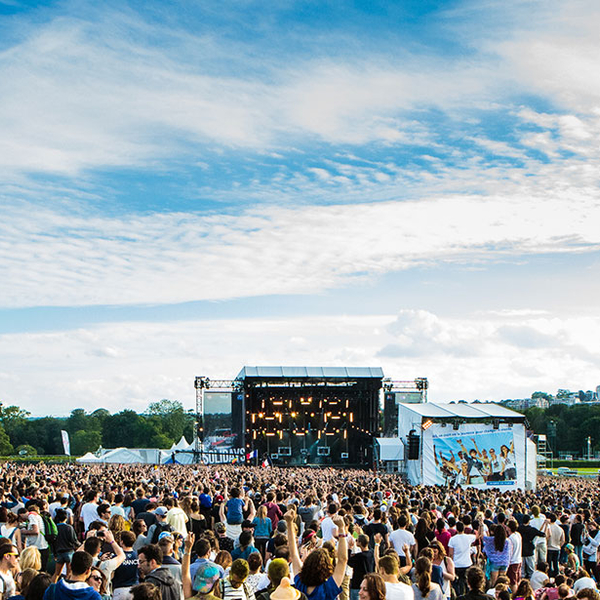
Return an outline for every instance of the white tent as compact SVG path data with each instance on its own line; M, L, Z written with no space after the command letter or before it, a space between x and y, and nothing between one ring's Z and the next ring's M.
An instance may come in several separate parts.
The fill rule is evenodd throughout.
M87 452L86 454L76 459L76 462L88 464L102 462L91 452Z

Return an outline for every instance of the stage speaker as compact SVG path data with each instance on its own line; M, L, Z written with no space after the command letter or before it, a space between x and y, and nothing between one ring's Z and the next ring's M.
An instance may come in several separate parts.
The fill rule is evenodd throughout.
M420 437L415 430L410 430L408 437L408 460L415 460L419 458L420 448Z
M287 446L289 447L280 446L278 450L278 454L281 456L290 456L292 455L292 451L291 447Z
M329 456L330 452L330 448L328 447L317 447L317 455L320 456Z
M394 392L386 392L384 396L384 437L393 437L397 436L398 420L398 411L396 403L396 396Z
M345 452L343 452L340 454L340 458L343 459L348 459L349 457L349 453Z

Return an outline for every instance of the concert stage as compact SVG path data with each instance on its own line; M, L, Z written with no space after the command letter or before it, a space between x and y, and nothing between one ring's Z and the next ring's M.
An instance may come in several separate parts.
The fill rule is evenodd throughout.
M385 379L381 368L339 367L251 367L245 366L234 380L211 380L206 377L196 377L199 454L222 452L226 448L253 464L261 464L268 457L271 464L288 466L317 465L373 467L373 439L381 435L380 398L382 389L413 389L417 392L417 382L395 382ZM229 417L211 407L211 393L218 399L221 412L226 402L225 392L231 393L231 412ZM393 384L406 384L399 387Z

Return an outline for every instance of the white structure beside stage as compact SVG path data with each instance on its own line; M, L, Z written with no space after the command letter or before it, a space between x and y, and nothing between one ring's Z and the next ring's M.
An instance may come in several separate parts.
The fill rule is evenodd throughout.
M526 425L524 415L493 403L446 403L398 404L398 433L396 459L403 447L404 458L403 469L411 485L468 485L480 488L493 487L504 489L520 489L535 490L537 473L535 442L527 438ZM408 459L409 439L411 433L419 439L418 459ZM390 443L385 440L385 455L390 456L391 452Z

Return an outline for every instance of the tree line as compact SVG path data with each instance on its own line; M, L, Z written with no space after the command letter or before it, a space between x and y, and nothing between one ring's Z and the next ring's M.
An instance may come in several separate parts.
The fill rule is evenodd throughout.
M591 445L592 451L600 450L600 405L594 404L577 404L570 406L563 404L555 404L546 409L532 408L523 411L533 432L537 434L545 434L552 451L556 454L562 451L577 455L582 454L587 456L587 438L591 436Z
M37 455L59 455L64 454L60 430L66 430L69 434L71 445L71 455L81 455L89 451L95 451L101 446L108 448L126 447L151 448L168 448L184 435L188 441L192 441L194 432L195 414L185 410L180 402L163 399L150 405L145 413L140 414L132 410L124 410L112 415L108 410L101 408L88 412L81 408L74 409L68 417L54 417L32 418L28 412L16 406L0 406L0 455L7 456L15 454Z

